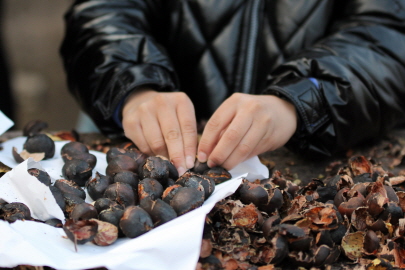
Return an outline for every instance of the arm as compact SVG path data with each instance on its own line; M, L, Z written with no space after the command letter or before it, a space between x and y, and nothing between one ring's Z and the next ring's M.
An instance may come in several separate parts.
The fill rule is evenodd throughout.
M396 0L381 1L377 0L351 0L337 3L345 8L332 26L328 34L315 45L301 52L274 71L266 89L261 95L254 97L242 94L235 95L223 103L219 109L208 122L201 139L198 151L198 160L207 161L209 166L221 165L229 169L250 156L273 150L285 144L291 149L309 156L334 154L339 151L344 151L357 144L380 137L390 129L405 122L405 54L402 48L405 43L405 2ZM314 84L314 78L318 85Z
M157 34L163 35L164 31L161 25L157 27L165 15L160 13L162 2L153 0L143 1L116 1L77 1L65 15L66 31L61 50L68 81L69 89L79 103L82 109L88 113L102 132L108 135L122 133L122 128L115 123L112 116L117 105L135 89L146 84L160 91L172 91L177 88L174 70L165 51L154 38Z
M173 92L177 87L173 67L165 50L154 37L165 38L165 18L168 14L160 11L166 9L162 6L165 1L152 0L144 1L139 0L127 1L78 1L66 15L66 35L61 50L68 78L69 89L79 102L81 106L92 118L104 134L116 134L124 131L125 136L134 142L142 152L151 155L161 155L169 157L181 175L187 168L193 167L196 153L197 137L194 108L189 98L183 92ZM122 111L122 127L117 119Z
M291 101L296 107L300 122L297 132L287 145L292 149L307 154L331 155L339 151L344 151L357 144L380 137L393 128L405 122L405 55L403 47L405 43L405 2L393 0L384 1L372 0L347 1L342 15L332 26L328 36L278 68L273 74L265 93L278 95ZM319 89L306 78L315 77L319 83Z

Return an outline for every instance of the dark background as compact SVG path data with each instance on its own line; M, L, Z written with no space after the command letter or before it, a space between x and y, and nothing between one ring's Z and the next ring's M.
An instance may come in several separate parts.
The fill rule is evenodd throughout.
M25 0L21 1L11 0L2 0L2 28L6 59L8 61L11 75L11 83L15 99L15 129L21 129L29 120L38 119L48 122L49 129L53 130L70 129L75 128L79 113L78 106L68 91L61 58L59 54L59 49L63 36L64 27L63 16L71 2L67 0Z

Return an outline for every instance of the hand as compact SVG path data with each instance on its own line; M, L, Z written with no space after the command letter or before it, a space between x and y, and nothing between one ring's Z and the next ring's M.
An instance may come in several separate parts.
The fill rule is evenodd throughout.
M284 145L293 135L297 127L297 117L295 108L293 104L276 96L268 95L255 95L235 93L222 104L208 121L199 143L198 152L198 160L201 162L206 162L209 167L220 165L229 170L245 160L249 158L267 151L274 150Z
M122 122L126 137L133 141L139 150L149 155L161 155L169 158L175 166L181 176L188 169L193 167L195 159L197 146L197 131L194 107L187 95L182 92L176 92L162 93L149 89L143 89L134 93L128 97L123 107L122 114L123 118Z

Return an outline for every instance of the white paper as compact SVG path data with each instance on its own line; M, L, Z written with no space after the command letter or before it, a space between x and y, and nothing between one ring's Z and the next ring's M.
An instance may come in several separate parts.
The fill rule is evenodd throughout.
M44 221L53 218L57 218L63 222L65 218L63 212L59 206L58 206L54 197L48 186L43 184L34 176L31 175L26 171L30 168L36 168L44 170L37 161L36 163L31 157L17 166L0 178L0 198L1 198L10 203L15 202L21 202L28 206L31 212L31 216L36 219L42 220Z
M10 224L0 220L0 267L14 267L18 265L49 266L58 269L81 269L103 267L110 269L154 269L183 270L195 269L199 256L202 236L206 214L212 209L216 202L232 194L239 186L243 178L248 177L249 173L255 177L264 178L268 177L268 171L263 170L263 166L256 157L239 165L231 172L234 178L217 186L214 192L205 202L202 206L190 212L156 228L135 239L123 238L108 247L100 247L90 243L78 246L78 252L75 252L73 242L66 238L64 231L60 228L55 228L45 224L31 221L20 221ZM60 178L63 162L59 153L61 148L65 142L56 142L56 153L53 159L39 162L41 166L55 179ZM21 149L26 138L16 138L5 143L3 151L0 151L0 161L13 168L18 166L11 156L11 148L14 146ZM92 151L97 157L97 165L95 171L105 174L106 162L105 154ZM265 175L259 176L257 171L262 171ZM247 167L251 170L241 174ZM52 200L46 200L48 204Z
M1 135L9 129L14 125L14 122L7 117L1 110L0 112L0 135Z

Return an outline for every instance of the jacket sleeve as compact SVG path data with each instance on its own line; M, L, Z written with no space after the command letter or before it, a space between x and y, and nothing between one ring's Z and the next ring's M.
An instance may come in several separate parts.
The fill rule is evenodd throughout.
M394 128L405 123L405 0L351 0L353 1L338 1L344 8L341 15L332 24L328 35L313 46L306 49L275 70L270 77L268 86L264 93L278 95L289 100L295 105L299 118L299 128L287 145L290 149L309 155L330 155L345 151L356 145L381 137ZM320 84L317 88L308 78L316 78Z
M152 85L156 90L165 91L172 91L177 88L175 75L172 64L164 49L154 37L159 36L157 32L163 30L159 20L165 16L160 14L162 2L155 0L142 1L144 0L82 1L75 2L65 15L66 30L60 51L67 76L69 90L77 100L82 109L90 116L105 135L122 134L122 130L113 119L114 110L131 91L142 85Z

